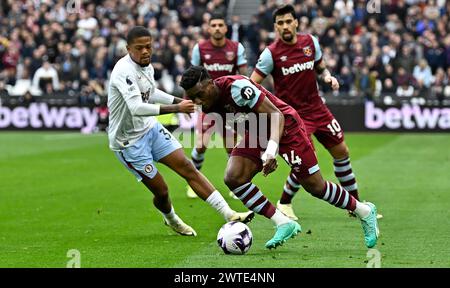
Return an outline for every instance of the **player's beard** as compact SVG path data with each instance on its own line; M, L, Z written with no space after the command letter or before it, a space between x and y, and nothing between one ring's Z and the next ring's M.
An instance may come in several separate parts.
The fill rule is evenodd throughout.
M213 37L216 41L219 41L223 39L224 37L225 36L221 33L215 33L214 32Z
M151 63L150 58L145 58L141 59L141 61L139 63L140 66L143 67L147 67L150 63L150 61ZM143 59L144 59L146 60L144 61Z
M284 31L281 35L282 39L286 42L290 42L292 41L294 37L292 36L294 36L292 32L284 33Z

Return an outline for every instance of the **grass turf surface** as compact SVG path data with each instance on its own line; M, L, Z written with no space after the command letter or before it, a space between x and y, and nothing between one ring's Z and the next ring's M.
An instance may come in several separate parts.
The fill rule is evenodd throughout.
M197 238L179 236L163 225L161 214L152 206L152 196L116 159L107 147L107 138L105 134L85 135L74 133L17 133L1 132L0 138L0 267L65 267L69 259L66 254L69 249L78 249L81 254L81 267L366 267L367 258L360 221L346 217L346 211L338 209L301 191L294 200L294 208L299 217L304 232L276 250L268 251L263 245L274 233L272 222L258 215L250 225L254 238L250 251L244 256L224 255L216 243L216 234L224 221L209 205L198 199L186 199L184 181L164 166L158 166L169 185L170 193L177 213L199 233ZM381 252L381 267L450 267L450 147L450 136L446 134L370 134L346 133L346 139L351 151L352 165L357 177L361 198L374 202L385 218L380 221L381 237L376 248ZM226 161L224 149L210 149L207 153L203 171L222 193L235 210L245 210L241 202L230 198L222 180ZM279 197L289 168L280 157L279 169L266 178L257 175L255 182L274 204ZM330 157L320 145L316 145L322 173L325 179L335 181Z

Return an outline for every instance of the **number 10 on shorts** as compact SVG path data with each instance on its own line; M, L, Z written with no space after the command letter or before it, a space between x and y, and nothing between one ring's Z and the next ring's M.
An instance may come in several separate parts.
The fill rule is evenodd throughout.
M337 133L341 132L341 128L339 124L336 119L333 119L330 124L327 125L327 127L331 132L334 137Z

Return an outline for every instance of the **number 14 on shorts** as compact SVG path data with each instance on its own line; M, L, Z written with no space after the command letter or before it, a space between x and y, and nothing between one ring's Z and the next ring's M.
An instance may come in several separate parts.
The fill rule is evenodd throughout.
M282 154L282 156L285 160L291 166L296 165L300 165L302 161L301 158L297 155L295 155L294 150L291 150L290 153L290 159L287 153Z

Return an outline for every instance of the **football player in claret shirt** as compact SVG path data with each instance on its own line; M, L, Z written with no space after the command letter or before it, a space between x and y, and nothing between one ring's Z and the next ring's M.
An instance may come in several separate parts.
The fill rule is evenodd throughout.
M276 155L280 154L291 168L293 173L303 187L315 197L322 199L337 207L351 211L361 220L366 246L370 248L376 245L378 234L378 229L375 204L360 202L340 185L327 181L322 178L314 150L305 130L303 122L297 112L290 106L272 94L260 85L241 75L225 76L212 80L203 66L193 66L184 72L180 84L185 90L188 97L198 105L202 105L203 112L210 113L217 113L224 119L229 119L230 113L236 115L235 121L242 119L241 115L246 115L248 119L254 119L257 123L247 125L241 141L233 149L227 165L224 181L227 186L243 203L249 209L272 220L276 226L275 236L266 243L266 248L275 248L301 231L300 225L295 221L289 218L274 206L251 181L256 174L261 171L266 176L277 168ZM270 136L266 146L264 139L263 131L267 131Z
M145 27L137 26L130 30L127 36L127 46L128 54L120 59L114 67L110 77L108 95L109 120L108 135L110 148L125 167L154 194L153 204L162 213L165 223L179 234L189 236L196 236L195 230L185 223L181 219L175 212L169 196L167 184L155 165L154 161L162 163L170 168L185 179L202 199L209 204L228 221L237 221L248 222L253 218L254 212L238 213L231 209L223 197L211 184L202 173L197 170L187 158L180 143L152 116L176 112L189 113L194 112L195 106L191 100L186 100L172 96L156 88L153 67L150 62L152 51L152 38L150 33Z
M203 65L213 79L223 76L236 74L247 75L247 63L244 46L239 42L226 39L227 27L224 16L219 14L213 14L209 20L208 27L209 39L201 41L194 46L192 51L191 64L195 66ZM196 147L192 149L191 158L196 168L200 170L203 164L208 144L213 131L210 119L205 119L205 115L201 114L198 119L196 128L198 136L196 140ZM227 147L226 143L233 144L235 141L235 132L229 127L218 127L217 131L223 138L228 155L230 153L233 146ZM189 186L186 194L190 198L198 197ZM230 192L230 196L235 195Z
M336 78L332 76L326 67L317 38L309 34L297 34L298 23L293 5L284 5L273 12L274 29L279 37L261 53L254 71L250 78L257 83L261 83L270 73L274 80L275 95L295 109L303 120L309 138L313 133L316 138L329 152L333 158L335 174L340 183L355 199L359 200L358 188L355 176L352 170L349 155L349 149L345 142L342 128L319 96L316 73L324 83L331 86L333 90L339 90L339 84ZM292 219L297 220L291 205L291 201L301 186L299 180L292 171L286 181L281 198L277 203L277 207ZM378 218L383 217L378 214Z

